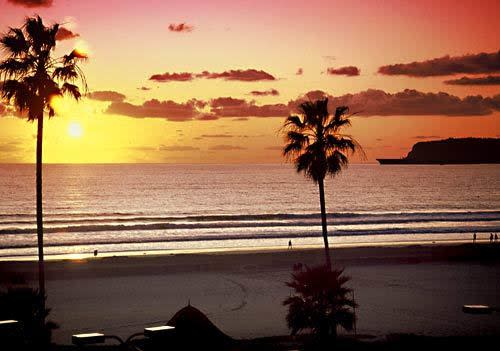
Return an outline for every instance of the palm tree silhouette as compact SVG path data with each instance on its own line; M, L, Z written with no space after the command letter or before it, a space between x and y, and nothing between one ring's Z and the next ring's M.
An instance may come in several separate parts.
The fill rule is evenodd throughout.
M341 134L342 127L350 126L350 118L347 114L349 110L346 106L337 107L334 114L330 114L328 110L328 98L313 101L302 102L298 107L301 116L292 115L287 118L284 124L284 132L286 144L283 150L283 155L289 160L294 162L297 172L302 172L319 186L322 227L322 233L324 241L326 264L331 268L331 261L328 242L327 224L324 189L324 180L327 174L334 176L348 165L347 153L364 152L358 142L349 135Z
M81 81L86 92L87 88L85 77L77 62L88 57L75 49L70 54L55 58L52 55L56 45L56 35L59 29L59 24L46 27L40 17L27 18L23 26L19 28L12 28L0 38L0 44L4 50L6 58L0 64L0 80L4 80L0 88L2 97L10 103L31 122L37 121L36 172L36 206L39 270L39 292L43 297L45 293L43 239L42 182L42 156L44 112L51 118L56 114L52 105L54 97L68 95L79 101L81 95L80 88L74 84L77 80Z
M325 265L312 267L305 266L306 269L294 270L291 281L285 284L294 290L293 294L284 300L283 304L289 308L286 318L288 326L293 336L302 330L309 329L318 336L321 342L325 343L337 336L337 325L349 331L353 329L356 318L354 312L357 305L353 298L352 290L344 285L351 279L344 275L342 269L333 269Z

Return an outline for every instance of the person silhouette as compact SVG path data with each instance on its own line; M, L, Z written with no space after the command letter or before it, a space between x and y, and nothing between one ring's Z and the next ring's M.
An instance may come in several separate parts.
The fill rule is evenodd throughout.
M293 241L289 240L288 245L288 249L292 249L292 242Z
M490 243L494 242L493 241L493 233L491 233L490 236Z
M498 236L495 232L494 241L497 242L498 240Z
M476 241L476 233L474 233L473 236L473 243L477 242Z

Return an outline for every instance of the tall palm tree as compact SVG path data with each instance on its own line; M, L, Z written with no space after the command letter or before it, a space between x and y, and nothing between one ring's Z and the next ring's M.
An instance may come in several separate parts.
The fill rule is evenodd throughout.
M292 115L287 118L284 124L284 131L286 144L283 150L283 155L289 160L294 162L297 172L301 172L318 184L319 188L321 214L326 263L331 268L331 261L329 249L324 187L324 180L327 175L334 176L347 166L349 161L347 154L359 151L363 153L362 149L358 142L349 135L340 133L343 128L350 125L349 107L343 106L337 107L334 113L330 114L328 110L328 98L304 102L298 106L300 115Z
M4 81L1 87L1 96L31 122L37 121L36 168L36 210L39 268L39 292L43 297L45 292L43 240L42 183L42 155L44 114L48 113L49 118L56 114L52 104L54 97L67 95L77 100L81 98L80 88L73 83L81 81L85 92L87 88L85 77L77 62L87 56L74 49L70 54L59 57L53 57L56 44L56 35L59 29L59 25L45 26L39 16L26 19L23 26L19 28L10 28L8 32L0 38L0 44L3 50L5 59L0 64L0 81Z

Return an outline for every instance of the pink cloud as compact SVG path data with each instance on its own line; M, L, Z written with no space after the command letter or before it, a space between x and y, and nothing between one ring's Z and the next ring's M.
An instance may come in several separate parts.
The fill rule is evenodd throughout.
M6 0L9 2L15 5L21 6L29 8L44 7L51 7L53 3L53 0Z
M275 89L268 89L270 90L260 91L251 91L250 94L254 96L277 96L279 95L279 91Z
M190 32L194 30L194 26L186 24L187 23L178 23L180 24L171 23L168 27L169 31L174 32Z
M352 66L345 66L347 67L333 68L328 68L327 70L327 74L332 75L338 75L355 76L359 76L360 74L360 70L358 67Z
M194 79L194 77L192 73L185 72L179 73L171 73L165 72L167 73L159 74L155 74L150 77L149 80L160 82L182 81L190 81Z
M465 76L459 79L448 80L444 82L445 84L452 85L500 85L500 76L496 76L488 75L490 76L478 77L467 77Z
M335 97L328 95L330 108L332 109L338 106L348 106L351 112L356 112L360 116L426 116L431 115L454 116L477 116L488 115L496 111L500 111L500 94L492 97L470 96L462 98L442 92L436 93L426 93L411 89L405 89L404 91L396 93L388 93L381 90L370 89L354 94L346 94L341 96ZM308 94L309 97L303 97L291 102L292 106L309 99L311 95L319 95L319 90Z
M419 77L438 76L451 75L463 73L474 74L500 72L500 51L493 53L483 53L452 57L446 56L429 60L417 62L396 64L383 66L379 68L378 72L385 75L403 75L413 77Z
M115 114L139 118L163 118L172 121L182 121L191 120L198 116L199 112L197 108L198 100L192 99L184 103L178 103L171 100L161 101L153 99L145 102L141 105L136 105L125 102L113 102L105 112L109 114Z
M196 76L200 78L213 79L220 79L240 81L254 81L277 80L274 76L262 70L250 69L243 70L237 69L239 70L232 70L226 71L219 73L213 73L205 71Z
M223 118L232 118L236 121L246 120L251 117L267 118L278 117L285 117L297 111L298 105L303 102L328 97L330 112L339 106L348 106L351 112L356 112L358 116L484 116L500 110L500 94L492 97L470 96L462 98L442 92L436 93L426 93L415 90L409 89L396 93L388 93L381 90L370 89L359 93L334 96L318 90L310 92L286 103L267 104L259 105L254 101L230 97L221 97L213 99L208 102L196 99L191 99L184 103L178 103L170 100L160 101L155 99L149 100L140 105L136 105L121 101L112 102L105 113L115 114L139 118L162 118L173 121L180 121L193 120L208 121Z
M75 33L68 29L64 27L59 27L58 31L56 35L56 40L61 41L65 40L69 40L81 36L77 33Z
M284 104L278 104L256 105L254 101L249 102L243 99L238 99L230 97L223 97L211 100L210 104L211 108L211 112L219 117L271 117L286 116L289 112L289 107Z
M191 81L194 79L221 79L233 81L253 81L276 80L276 78L270 74L261 70L248 69L244 70L231 70L218 73L205 71L198 73L183 72L179 73L171 73L167 72L162 74L154 74L148 79L159 82L184 81Z
M102 101L119 102L123 101L126 97L125 95L114 91L96 91L88 94L87 97L94 100Z

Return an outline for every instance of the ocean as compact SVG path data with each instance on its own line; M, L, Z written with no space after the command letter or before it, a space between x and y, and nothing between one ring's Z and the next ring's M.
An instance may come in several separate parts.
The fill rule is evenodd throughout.
M242 165L175 165L159 164L77 165L44 165L44 206L45 252L48 258L75 255L91 255L94 250L106 255L188 250L219 250L267 247L285 247L291 239L294 247L322 245L318 190L315 184L296 172L290 164ZM360 245L471 240L473 231L478 233L478 240L488 240L490 233L500 232L500 165L403 165L383 166L372 164L354 164L336 178L325 181L330 240L331 246ZM17 258L36 259L35 182L35 165L0 165L0 259Z

